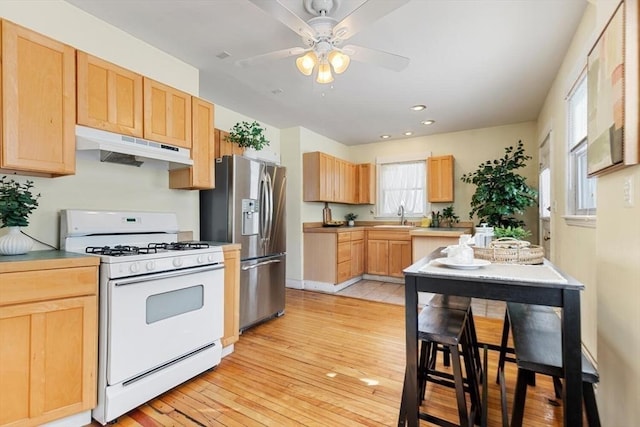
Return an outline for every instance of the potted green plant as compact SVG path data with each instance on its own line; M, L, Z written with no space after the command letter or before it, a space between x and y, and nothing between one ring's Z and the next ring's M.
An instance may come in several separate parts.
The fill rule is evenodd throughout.
M350 212L345 215L345 218L348 222L348 226L354 226L354 221L357 217L358 215L354 213Z
M493 227L524 226L524 221L515 217L516 214L522 215L527 207L535 205L537 201L537 191L526 183L526 178L514 172L518 169L524 168L531 157L526 155L522 141L518 141L517 147L510 146L505 148L505 155L499 159L489 160L481 164L475 172L463 175L460 179L464 182L476 185L476 190L471 199L471 210L469 214L471 219L476 214L480 223L486 223Z
M494 227L494 236L497 240L497 238L511 238L519 240L523 240L531 235L531 231L527 230L520 226L508 226L506 227Z
M234 124L229 134L225 139L226 141L234 143L243 148L251 148L257 151L261 150L264 146L268 146L269 142L264 135L265 129L260 126L258 122L255 121L251 123L244 121Z
M454 224L459 222L459 217L455 214L453 205L451 205L443 209L440 220L443 227L445 223L450 227L453 227L453 223Z
M33 182L28 180L23 184L3 176L0 180L0 228L8 227L9 231L6 235L0 237L0 254L5 255L14 255L27 253L31 248L33 244L33 240L21 232L20 227L24 227L28 226L28 217L38 205L37 200L41 194L34 195L31 191L33 187Z

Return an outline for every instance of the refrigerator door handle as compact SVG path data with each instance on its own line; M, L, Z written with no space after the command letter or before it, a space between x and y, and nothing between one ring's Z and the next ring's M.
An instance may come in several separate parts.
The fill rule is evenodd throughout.
M265 179L267 190L268 207L267 216L267 225L266 240L269 242L272 234L273 220L273 185L271 177L269 174L265 173Z
M266 232L266 217L267 213L266 200L266 183L264 179L264 173L260 179L259 188L259 198L260 202L259 219L259 234L261 245L263 245Z
M241 269L244 271L250 270L253 269L266 265L276 263L280 263L281 261L282 260L277 260L273 259L275 260L270 260L251 265L247 266L243 266Z

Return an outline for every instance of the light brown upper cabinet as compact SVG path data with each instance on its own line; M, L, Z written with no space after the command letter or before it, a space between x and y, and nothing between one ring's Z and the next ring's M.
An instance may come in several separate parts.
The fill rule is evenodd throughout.
M144 94L144 138L176 146L191 149L192 118L192 106L191 95L143 76Z
M429 202L454 202L454 157L451 155L444 155L446 156L429 157L427 166L428 174L428 198Z
M110 63L81 51L77 51L77 123L83 125L103 130L141 138L143 137L143 76Z
M2 86L2 134L0 144L0 169L28 175L47 176L59 176L75 174L75 128L76 106L75 49L66 45L7 21L1 21L2 29L2 59L1 64Z
M331 202L335 201L334 195L335 177L335 158L324 153L318 152L303 153L303 197L304 201L324 201Z
M356 182L358 187L357 190L357 204L375 204L376 196L376 184L375 165L371 164L357 164L357 177Z
M215 129L215 158L219 158L226 155L243 155L245 150L245 149L234 143L227 141L226 138L230 133L219 129Z
M321 152L309 152L303 154L303 187L304 201L337 202L335 203L360 204L375 203L375 176L371 174L375 172L374 166L369 164L357 165Z
M170 170L169 183L170 188L177 189L207 189L214 188L215 184L215 178L214 169L215 165L214 148L214 105L204 100L192 96L192 146L190 151L193 162L193 166L177 169Z

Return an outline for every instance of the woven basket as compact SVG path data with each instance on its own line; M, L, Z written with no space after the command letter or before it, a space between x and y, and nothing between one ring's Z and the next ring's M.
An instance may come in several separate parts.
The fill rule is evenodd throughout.
M528 242L510 238L500 238L491 242L489 247L474 247L474 257L479 259L488 260L495 263L514 264L542 264L544 257L544 248L536 245L532 245Z

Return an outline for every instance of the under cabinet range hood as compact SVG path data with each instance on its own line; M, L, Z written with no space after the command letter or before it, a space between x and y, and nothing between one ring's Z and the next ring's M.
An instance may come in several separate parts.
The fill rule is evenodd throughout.
M169 162L170 168L188 165L193 165L189 149L183 148L143 139L114 133L97 129L76 125L76 150L100 150L100 161L139 166L147 159L151 159Z

